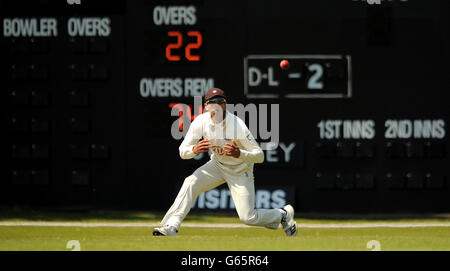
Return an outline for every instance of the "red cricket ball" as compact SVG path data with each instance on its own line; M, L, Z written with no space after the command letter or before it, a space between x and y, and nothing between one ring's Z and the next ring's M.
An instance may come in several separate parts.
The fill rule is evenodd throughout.
M289 69L290 65L289 61L287 60L282 60L280 63L280 65L281 69L285 70Z

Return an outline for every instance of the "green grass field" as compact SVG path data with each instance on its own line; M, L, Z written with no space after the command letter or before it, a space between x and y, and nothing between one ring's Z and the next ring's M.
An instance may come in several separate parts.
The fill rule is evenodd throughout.
M89 227L67 226L10 226L0 225L0 250L27 251L45 251L49 250L68 251L67 242L71 240L78 240L81 251L88 250L123 250L167 251L171 250L184 251L218 251L222 250L235 251L247 250L252 251L304 251L336 251L340 250L349 251L370 251L366 244L371 240L378 240L381 250L407 251L428 250L450 250L450 226L429 227L373 228L323 228L305 227L299 229L298 236L291 238L287 238L281 229L271 230L257 227L235 228L187 227L182 227L178 236L174 237L152 237L152 227ZM97 213L84 213L0 212L0 223L7 222L53 221L93 223L97 222L110 223L155 223L161 218L161 214L109 212ZM379 219L375 218L367 219L328 219L304 218L298 217L297 222L304 225L348 225L352 223L407 223L450 222L449 218L425 218ZM185 222L191 223L240 223L236 216L222 216L190 215Z
M151 235L151 228L115 228L105 227L91 228L69 227L41 227L23 226L21 227L2 227L0 231L0 250L26 251L69 250L66 243L70 240L79 240L81 250L127 250L166 251L170 250L185 251L213 251L228 250L271 251L275 250L292 251L306 250L311 251L325 250L368 251L367 244L371 239L379 241L381 250L450 250L450 229L443 227L430 228L348 229L301 229L298 236L291 238L286 238L281 230L274 231L258 228L243 229L209 228L184 228L177 237L155 237Z

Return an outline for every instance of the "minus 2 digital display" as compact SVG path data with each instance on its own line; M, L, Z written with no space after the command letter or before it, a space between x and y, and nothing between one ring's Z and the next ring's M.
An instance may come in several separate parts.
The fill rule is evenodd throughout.
M248 55L244 60L244 92L247 97L252 98L279 98L281 97L289 99L306 98L348 98L352 97L352 80L351 57L348 55ZM282 59L288 60L290 64L289 68L282 70L279 66Z

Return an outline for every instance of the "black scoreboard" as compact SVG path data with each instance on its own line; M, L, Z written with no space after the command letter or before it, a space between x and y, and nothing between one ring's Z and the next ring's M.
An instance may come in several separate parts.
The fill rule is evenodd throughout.
M179 158L178 147L190 122L204 110L200 97L211 87L223 88L228 96L229 110L243 118L256 138L264 147L265 163L255 165L256 204L257 208L272 208L291 201L299 212L441 212L450 210L448 123L450 115L449 82L449 2L442 0L407 0L365 1L361 0L241 1L174 0L160 1L52 0L19 2L2 0L0 4L2 99L3 138L1 145L3 160L0 195L0 204L56 207L121 208L167 210L184 179L210 158L205 154L188 161ZM226 210L235 208L226 185L200 196L193 208L211 210ZM289 70L279 68L282 59L290 61Z

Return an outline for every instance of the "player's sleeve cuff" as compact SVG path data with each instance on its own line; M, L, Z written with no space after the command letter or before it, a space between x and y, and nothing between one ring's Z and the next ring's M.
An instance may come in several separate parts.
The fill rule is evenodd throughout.
M244 150L241 149L240 152L240 159L246 162L253 163L262 163L264 160L264 153L263 151L251 152Z
M193 150L194 144L193 146L184 148L180 148L180 157L183 159L190 159L196 156L196 155Z

